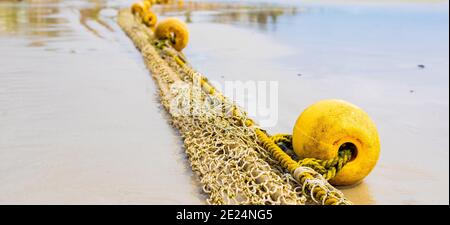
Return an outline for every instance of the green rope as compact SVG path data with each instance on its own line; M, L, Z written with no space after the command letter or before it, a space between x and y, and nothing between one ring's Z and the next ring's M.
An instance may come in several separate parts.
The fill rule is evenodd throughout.
M321 174L327 181L335 177L338 172L350 161L352 157L352 153L351 149L345 149L338 151L338 156L332 159L326 160L322 160L314 158L304 158L299 160L298 163L301 166L309 167L313 169L317 172ZM271 137L274 142L284 150L288 149L292 149L292 136L285 134L279 134Z

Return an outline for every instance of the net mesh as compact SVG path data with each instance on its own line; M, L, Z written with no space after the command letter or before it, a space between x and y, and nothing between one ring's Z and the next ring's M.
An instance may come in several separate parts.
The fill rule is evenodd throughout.
M179 130L184 142L184 147L193 171L198 176L204 192L208 194L207 203L212 204L303 204L318 201L313 198L309 198L304 186L309 184L326 187L333 191L334 195L341 196L340 192L332 187L319 174L317 179L306 180L301 186L288 171L281 167L278 161L265 149L261 146L255 133L256 126L246 126L247 114L228 99L220 95L207 94L200 84L206 79L190 68L179 66L176 59L183 59L182 55L154 39L150 30L144 26L127 10L122 10L119 14L118 23L141 52L148 68L159 87L161 103L170 115L171 123ZM236 114L236 110L241 113Z
M165 106L171 114L173 125L178 128L184 140L184 146L193 171L198 175L203 186L203 190L209 195L208 203L213 204L302 204L306 200L296 192L290 180L290 175L285 173L270 156L267 151L258 145L254 129L243 125L243 118L228 116L220 116L215 112L233 108L233 103L224 102L217 97L205 94L197 85L181 85L177 83L172 86L168 100L171 104Z

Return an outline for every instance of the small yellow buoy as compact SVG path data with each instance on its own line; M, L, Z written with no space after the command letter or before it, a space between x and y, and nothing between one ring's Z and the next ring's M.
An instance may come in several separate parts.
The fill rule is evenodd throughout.
M315 158L325 160L335 158L340 150L349 149L352 151L352 158L329 182L335 185L349 185L357 183L366 177L374 167L379 157L380 147L378 133L374 123L366 113L358 107L350 103L340 100L322 100L308 107L299 117L296 122L293 132L293 147L296 154L302 158Z
M144 24L151 28L155 27L155 26L157 22L157 18L156 14L151 11L148 11L143 17L142 19Z
M152 6L152 2L149 0L144 0L143 3L146 8L147 9L148 9Z
M172 2L169 0L156 0L155 3L158 4L168 4Z
M168 18L158 24L156 28L155 33L156 38L160 39L169 39L173 47L178 51L180 51L186 47L189 39L189 33L186 24L180 20L176 18Z
M131 8L132 13L136 15L136 14L142 17L144 17L144 16L147 12L148 11L148 7L142 2L137 2L133 4Z

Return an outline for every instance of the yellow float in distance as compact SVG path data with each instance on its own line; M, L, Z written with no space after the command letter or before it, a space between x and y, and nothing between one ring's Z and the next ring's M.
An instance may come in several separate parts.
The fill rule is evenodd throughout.
M144 0L143 3L146 8L146 9L150 9L152 5L152 2L149 0Z
M378 133L374 123L366 113L358 107L345 101L344 100L322 100L310 106L301 114L297 120L293 130L293 147L296 154L302 158L315 158L325 160L335 158L338 154L339 150L350 149L352 152L352 158L329 182L335 185L349 185L357 183L362 180L369 174L376 164L379 157L380 150L380 146Z
M148 11L143 17L142 19L144 24L151 28L155 27L155 26L157 22L157 18L156 14L151 11Z
M148 12L148 8L145 4L144 2L137 2L132 5L131 10L134 15L139 15L142 19L147 12Z
M168 39L173 47L178 51L180 51L186 47L189 40L189 33L186 24L180 20L176 18L168 18L158 24L156 28L155 33L156 38L161 39L159 40Z
M158 4L168 4L172 2L169 0L155 0L155 3Z

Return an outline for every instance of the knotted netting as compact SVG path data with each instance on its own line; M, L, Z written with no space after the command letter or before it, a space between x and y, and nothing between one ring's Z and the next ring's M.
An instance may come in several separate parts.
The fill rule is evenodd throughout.
M181 54L163 42L156 40L151 31L127 10L121 10L118 19L119 24L143 55L146 64L159 88L161 103L169 114L173 126L179 130L184 142L184 147L192 169L198 177L204 191L209 196L207 200L208 204L305 204L309 199L318 203L326 202L328 195L343 202L347 203L340 192L329 184L321 175L306 167L299 167L294 174L288 172L280 163L261 143L256 132L258 128L255 124L249 125L246 113L227 98L219 94L213 94L214 89L205 88L208 84L205 78L188 66L180 66L180 61L186 63ZM314 174L305 178L303 173ZM321 199L314 199L315 194ZM301 185L298 180L304 180Z

